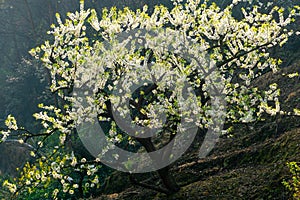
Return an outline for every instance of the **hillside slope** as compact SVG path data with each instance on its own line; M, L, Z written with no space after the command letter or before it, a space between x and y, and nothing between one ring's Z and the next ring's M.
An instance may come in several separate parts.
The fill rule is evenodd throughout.
M138 200L153 199L244 199L289 199L290 195L281 182L290 177L289 171L286 163L290 161L295 161L300 162L300 121L299 117L285 116L274 116L263 122L247 125L241 125L235 126L234 132L232 137L222 137L211 154L207 157L199 160L197 154L199 144L196 140L189 151L172 167L172 171L177 181L182 188L179 192L173 195L169 196L155 192L155 191L136 186L129 181L129 175L121 172L116 172L107 180L105 188L100 191L103 194L93 200L108 199L134 199ZM275 75L268 73L253 83L260 87L264 87L273 82L277 82L282 92L281 96L282 108L287 109L295 107L300 108L300 81L299 77L291 78L283 77L282 74L287 74L293 71L300 71L300 64L295 64L282 70ZM159 183L156 176L152 174L145 175L134 175L141 180L149 178L155 183Z

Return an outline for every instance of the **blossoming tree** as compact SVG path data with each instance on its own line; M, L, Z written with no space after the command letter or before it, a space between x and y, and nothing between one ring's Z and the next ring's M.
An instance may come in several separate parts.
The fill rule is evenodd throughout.
M50 90L59 97L59 102L56 106L39 104L43 111L34 115L44 128L40 133L32 133L25 129L18 127L14 118L10 116L6 121L7 128L1 130L1 141L5 142L10 138L17 138L20 143L28 143L30 138L34 138L32 156L36 157L36 162L26 164L21 172L21 177L14 182L5 181L4 185L14 194L34 193L45 186L52 185L54 190L46 192L45 197L61 198L65 195L85 195L92 188L100 187L99 170L103 163L131 173L156 171L163 182L161 186L151 186L132 179L134 183L166 193L175 193L179 188L169 171L169 163L174 162L183 152L176 154L176 148L185 150L190 140L189 133L208 133L211 129L211 136L200 150L199 156L206 156L219 135L227 132L222 127L223 123L253 122L264 118L263 112L272 115L278 114L299 115L299 110L281 111L279 99L280 92L275 83L270 85L268 90L262 91L252 85L252 81L268 71L278 71L281 60L271 56L268 50L274 47L284 45L295 32L287 28L299 11L298 6L285 13L283 8L276 7L270 8L268 13L261 13L259 6L254 5L240 9L244 16L238 20L231 14L241 2L236 0L224 9L220 9L216 4L198 0L188 0L185 4L175 1L171 10L163 6L156 6L152 14L148 14L147 5L141 10L133 11L127 8L120 10L113 8L109 10L104 9L100 19L94 9L84 9L84 4L81 0L79 12L68 13L68 18L63 23L58 13L57 18L58 25L51 25L52 30L48 32L53 37L53 41L47 41L42 45L30 51L31 55L40 60L51 74L52 82ZM74 135L79 137L84 141L90 141L88 149L95 158L78 155L72 147L68 149L69 142ZM114 152L119 147L135 153L148 152L151 161L147 162L147 157L128 158ZM89 134L94 123L101 128L103 133L102 138ZM168 149L158 154L150 154L161 149L163 145L171 145ZM122 105L127 104L131 108L125 109ZM162 164L159 168L150 167ZM80 126L85 122L89 126ZM94 149L99 144L100 149Z

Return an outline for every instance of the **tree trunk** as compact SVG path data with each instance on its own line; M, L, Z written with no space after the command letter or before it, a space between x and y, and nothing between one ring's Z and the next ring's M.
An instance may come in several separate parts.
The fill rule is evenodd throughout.
M167 190L169 191L168 194L172 194L178 192L180 189L180 185L179 187L175 180L175 179L170 173L169 167L167 166L158 170L157 171L157 172ZM152 152L156 150L156 149L152 141L151 142L151 138L136 138L145 148L147 152Z
M180 186L177 184L175 179L170 172L168 165L167 167L160 169L157 171L164 185L169 192L169 194L172 194L178 192L180 190Z

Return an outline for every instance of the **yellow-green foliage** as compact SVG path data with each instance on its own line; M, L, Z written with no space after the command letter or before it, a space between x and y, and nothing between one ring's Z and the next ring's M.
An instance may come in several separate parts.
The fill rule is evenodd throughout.
M290 162L286 164L288 165L288 166L292 175L292 176L291 180L287 181L283 181L283 183L289 190L293 192L293 195L294 199L299 200L300 198L300 166L295 162Z

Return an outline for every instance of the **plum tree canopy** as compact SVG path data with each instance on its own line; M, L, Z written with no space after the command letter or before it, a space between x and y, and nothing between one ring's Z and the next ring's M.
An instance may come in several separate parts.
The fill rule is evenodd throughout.
M187 135L190 127L197 127L193 130L212 131L213 136L209 142L214 142L219 135L228 131L221 126L225 123L247 123L264 119L266 114L273 115L282 114L299 115L300 110L281 111L279 98L280 92L275 82L265 90L253 86L252 81L269 71L278 72L281 60L272 56L269 49L284 45L295 32L288 28L299 12L299 7L294 7L287 12L282 8L276 6L263 13L258 5L244 4L236 0L222 10L216 4L198 0L189 0L184 4L179 1L175 1L172 9L157 5L150 15L146 6L141 10L132 11L128 8L119 11L115 8L103 10L100 18L94 9L85 9L81 0L79 12L67 13L67 19L63 22L59 14L56 15L58 25L53 25L48 33L53 37L53 41L47 41L42 45L30 50L30 54L41 61L51 74L52 82L50 89L54 94L58 95L59 101L57 105L38 105L44 110L34 115L44 128L42 132L35 134L17 126L15 119L10 116L6 122L7 128L1 131L3 142L11 137L17 137L20 142L29 142L28 138L34 138L36 148L32 155L37 157L36 162L26 164L22 170L20 179L13 183L6 181L4 185L13 193L34 193L45 185L51 185L53 189L45 195L49 198L60 198L66 195L86 194L92 188L101 187L98 172L101 167L101 160L108 165L119 162L117 169L132 172L142 172L135 169L146 167L147 162L137 167L133 164L135 160L125 159L118 154L111 153L110 149L114 149L122 147L135 153L144 152L138 148L143 146L147 153L155 152L166 141L173 144L172 149L180 148L180 134ZM78 133L78 127L84 123L100 125L105 135L105 148L88 150L97 158L93 159L79 156L66 147L71 136ZM176 192L177 187L173 180L163 176L162 170L168 166L154 168L161 175L166 191ZM79 132L84 133L83 137L92 140L89 127L83 126ZM161 160L174 161L173 154L166 151ZM243 15L240 20L232 15L235 9L240 9ZM205 157L209 150L199 153ZM89 144L96 145L98 141L93 141ZM123 108L127 103L130 108Z

